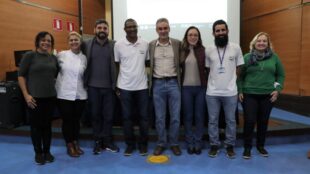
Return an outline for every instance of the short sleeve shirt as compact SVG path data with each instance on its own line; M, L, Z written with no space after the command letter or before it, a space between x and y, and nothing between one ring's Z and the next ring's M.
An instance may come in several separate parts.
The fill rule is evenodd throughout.
M19 70L18 75L23 77L26 79L26 83L27 89L30 95L34 97L40 98L55 97L56 95L55 85L55 81L58 71L58 67L57 58L53 55L40 53L31 51L31 52L26 53L21 62Z
M239 45L229 42L225 48L218 48L214 45L208 46L206 49L206 57L205 66L210 68L209 79L208 77L207 95L216 96L232 96L237 95L237 88L236 81L237 77L236 72L236 67L240 65L244 64L244 61L241 49ZM223 58L222 65L220 59Z
M139 38L136 43L131 43L126 39L121 40L116 43L114 49L115 61L120 63L120 69L117 82L117 87L121 89L128 90L138 90L147 89L147 76L146 72L145 65L146 60L149 60L148 44L149 43Z

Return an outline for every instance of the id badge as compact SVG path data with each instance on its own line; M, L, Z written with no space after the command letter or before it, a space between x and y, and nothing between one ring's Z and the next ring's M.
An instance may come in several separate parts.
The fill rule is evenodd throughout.
M223 67L219 67L218 70L219 75L220 74L225 73L225 68Z

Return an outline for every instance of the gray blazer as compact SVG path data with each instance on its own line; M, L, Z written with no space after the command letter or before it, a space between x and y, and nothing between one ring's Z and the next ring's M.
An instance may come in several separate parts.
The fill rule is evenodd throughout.
M87 87L88 85L89 80L90 76L90 67L92 59L92 57L91 59L93 45L96 38L95 36L94 38L83 42L82 45L82 52L86 55L87 59L87 66L84 73L84 86ZM116 85L117 73L114 56L114 49L115 41L111 40L108 40L108 43L110 47L111 56L110 61L111 59L111 67L110 69L111 71L110 76L111 74L112 84L112 88L115 89Z
M176 69L178 82L178 83L180 87L181 82L180 67L180 57L181 43L180 41L176 39L170 38L174 54L174 57ZM155 49L157 40L158 39L154 40L149 43L149 47L150 63L150 75L149 86L151 90L152 84L153 73L154 63L154 59Z

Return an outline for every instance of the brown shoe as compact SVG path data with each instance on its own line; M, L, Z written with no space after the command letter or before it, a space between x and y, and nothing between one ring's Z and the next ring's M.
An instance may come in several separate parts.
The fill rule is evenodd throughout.
M165 148L165 147L158 145L157 145L153 153L153 155L157 156L162 154L164 152Z
M67 154L72 157L79 157L79 155L75 149L73 143L68 143L67 146Z
M180 147L177 145L173 145L175 146L171 146L171 149L174 155L179 156L182 154Z
M75 147L76 152L80 155L84 154L84 151L81 149L79 144L78 141L73 141L74 149Z

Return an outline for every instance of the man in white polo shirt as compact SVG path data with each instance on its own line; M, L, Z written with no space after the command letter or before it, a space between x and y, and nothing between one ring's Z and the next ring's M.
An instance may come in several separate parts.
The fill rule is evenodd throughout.
M148 93L147 76L145 67L146 63L149 59L148 46L148 42L147 42L137 37L137 22L133 19L127 19L124 24L124 29L126 33L126 37L122 40L116 42L114 49L115 57L115 61L119 64L120 70L118 75L117 86L119 89L120 93L119 93L121 104L123 120L123 128L126 142L127 146L124 153L125 156L130 156L136 148L136 142L137 140L140 155L147 155L147 146L148 136L149 120L147 110L149 97ZM136 141L136 139L134 133L134 124L133 111L137 109L138 115L139 127L140 135Z
M219 20L213 23L213 33L215 44L211 45L206 48L206 66L209 70L209 74L206 98L209 116L208 131L211 148L208 154L211 157L216 157L219 151L219 148L221 144L219 140L219 130L218 125L220 108L223 107L224 109L226 125L225 134L226 138L224 142L227 156L234 159L235 155L234 149L236 138L236 126L235 111L237 107L237 87L236 82L238 69L244 62L242 52L239 45L233 43L228 41L228 27L225 21Z

